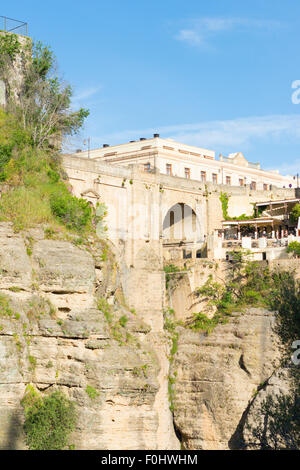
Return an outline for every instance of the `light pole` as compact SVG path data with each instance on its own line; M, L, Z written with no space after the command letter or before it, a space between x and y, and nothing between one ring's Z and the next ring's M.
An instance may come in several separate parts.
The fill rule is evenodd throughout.
M85 145L88 145L88 158L90 158L90 137L89 137L83 141L84 146Z

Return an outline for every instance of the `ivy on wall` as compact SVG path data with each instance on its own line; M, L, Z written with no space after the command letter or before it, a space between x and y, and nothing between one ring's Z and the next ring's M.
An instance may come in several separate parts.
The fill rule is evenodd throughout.
M226 193L222 193L222 191L219 199L220 199L222 205L222 209L223 215L224 220L229 220L230 218L228 215L228 206L229 198L230 196Z
M241 214L240 216L230 217L228 214L228 207L230 195L226 193L221 193L220 198L219 198L221 202L223 215L224 220L250 220L256 217L257 216L256 211L255 205L254 204L253 210L253 214L249 216L245 214ZM261 216L261 212L260 214L259 212L258 217Z

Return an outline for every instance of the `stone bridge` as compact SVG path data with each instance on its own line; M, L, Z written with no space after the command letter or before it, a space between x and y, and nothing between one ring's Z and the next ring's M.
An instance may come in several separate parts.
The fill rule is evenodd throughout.
M221 185L206 184L193 180L165 175L158 172L146 172L137 165L126 167L117 166L106 163L73 156L63 156L63 165L76 196L86 198L96 207L97 202L104 203L107 207L106 221L108 229L107 236L114 244L117 257L121 264L124 291L131 306L137 309L151 312L152 319L156 324L159 316L161 322L161 310L164 303L164 283L163 260L171 260L175 251L181 253L181 258L211 258L210 244L215 230L222 227L223 214L220 196L222 192L230 195L228 212L230 216L253 215L253 203L266 200L295 197L295 190L291 189L274 188L268 191L253 191L248 187L240 187Z

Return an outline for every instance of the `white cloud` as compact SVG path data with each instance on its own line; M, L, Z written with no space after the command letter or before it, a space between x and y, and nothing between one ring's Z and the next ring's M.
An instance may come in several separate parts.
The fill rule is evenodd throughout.
M98 87L88 87L84 89L81 90L74 95L72 99L73 103L80 103L83 101L87 100L98 93L101 89L102 87L100 86L96 86Z
M295 174L299 173L300 175L300 159L297 159L290 163L287 162L281 165L276 165L276 169L278 169L281 174L297 175ZM274 168L274 166L270 167L267 167L264 169L269 170L273 170Z
M178 40L193 46L204 47L210 47L210 41L218 34L230 31L240 32L251 31L262 31L264 32L273 30L283 26L279 21L271 20L261 20L242 18L224 18L213 17L209 18L201 18L190 21L190 27L188 28L181 29L175 37Z
M220 120L196 123L168 126L136 130L127 130L120 132L94 137L97 142L107 142L113 144L121 143L141 137L147 137L156 132L160 132L163 137L171 138L177 141L199 146L212 148L217 147L230 147L234 150L246 145L252 140L262 139L266 138L279 140L288 136L300 139L300 115L273 115L238 118L231 120Z

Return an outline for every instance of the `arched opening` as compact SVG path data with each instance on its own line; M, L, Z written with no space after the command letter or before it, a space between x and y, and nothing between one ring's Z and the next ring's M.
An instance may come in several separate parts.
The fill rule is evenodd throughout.
M169 209L164 219L163 224L163 238L170 240L183 241L188 240L193 241L198 238L200 234L199 230L199 226L196 215L194 211L189 205L182 203L177 203Z
M204 242L201 238L200 224L197 216L194 210L189 205L182 203L177 203L168 210L163 221L162 234L165 258L171 259L182 258L196 258L197 251L202 248Z

